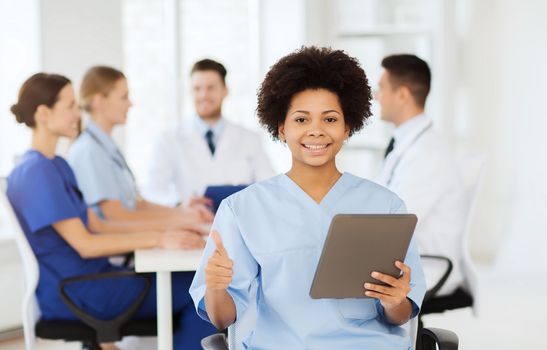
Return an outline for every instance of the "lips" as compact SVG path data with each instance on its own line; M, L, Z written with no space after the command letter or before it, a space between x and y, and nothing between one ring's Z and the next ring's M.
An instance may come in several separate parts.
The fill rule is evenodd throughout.
M329 143L325 143L327 144L301 144L302 147L305 153L311 156L322 156L326 155L331 144Z
M329 144L302 144L302 146L310 150L317 151L322 150L327 148Z

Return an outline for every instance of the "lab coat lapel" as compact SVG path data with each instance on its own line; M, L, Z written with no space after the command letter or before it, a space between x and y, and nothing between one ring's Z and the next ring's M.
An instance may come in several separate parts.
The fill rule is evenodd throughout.
M238 150L233 148L240 146L238 145L236 131L228 121L225 121L224 129L220 135L217 143L214 157L212 157L213 161L220 162L224 159L228 158Z
M419 124L412 130L401 140L396 142L393 150L385 159L377 182L385 186L389 187L389 185L393 179L397 167L403 156L414 144L417 138L421 134L427 129L431 127L431 121L425 118L424 122Z
M202 164L204 159L211 160L212 156L204 136L202 135L193 128L191 124L186 123L181 127L180 140L182 144L182 149L191 149L193 152L185 152L188 156L192 158L192 164Z

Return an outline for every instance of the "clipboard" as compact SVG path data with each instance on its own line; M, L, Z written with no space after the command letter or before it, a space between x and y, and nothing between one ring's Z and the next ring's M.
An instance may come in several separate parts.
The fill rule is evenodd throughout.
M213 205L211 209L215 214L219 207L222 200L239 191L247 187L249 185L216 185L214 186L208 186L205 191L204 196L211 199L213 201Z

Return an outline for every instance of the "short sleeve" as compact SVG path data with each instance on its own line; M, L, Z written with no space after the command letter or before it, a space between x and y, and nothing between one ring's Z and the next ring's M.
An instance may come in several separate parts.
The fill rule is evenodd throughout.
M426 289L425 278L422 267L418 248L415 237L413 237L408 248L404 263L410 267L411 271L411 283L410 281L411 290L407 297L412 303L412 311L411 318L412 318L418 315ZM394 195L394 200L392 201L391 214L406 214L407 212L405 204L401 199ZM377 301L378 311L383 315L383 310Z
M212 230L216 230L220 235L224 246L229 256L234 261L233 270L233 279L227 291L231 296L236 307L236 319L240 319L250 301L251 289L253 282L257 277L259 272L258 265L245 243L243 239L237 223L237 219L228 201L224 200L222 203L215 217ZM208 260L215 250L215 244L212 238L209 237L203 254L190 289L190 292L198 313L202 318L210 322L204 303L204 299L206 288L204 271Z
M69 153L68 160L75 173L79 185L84 195L84 198L88 206L94 206L105 200L121 200L120 188L117 183L109 158L102 149L96 149L89 144L85 147L83 147L87 144L82 143L78 144L74 144Z
M79 217L79 212L77 207L70 197L68 185L70 186L63 178L60 172L55 168L53 164L39 164L32 169L28 169L19 173L19 177L15 179L9 178L8 194L14 208L17 212L27 224L31 233L35 233L41 229L67 219Z

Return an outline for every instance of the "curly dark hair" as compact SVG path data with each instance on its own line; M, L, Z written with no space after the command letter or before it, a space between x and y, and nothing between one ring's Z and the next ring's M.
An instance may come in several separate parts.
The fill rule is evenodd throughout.
M289 106L294 95L307 89L325 89L334 93L338 96L344 115L344 120L350 131L350 136L363 128L365 122L371 115L371 90L366 76L358 61L341 50L311 46L302 48L282 58L272 66L261 85L257 95L258 99L257 114L261 125L266 128L274 139L279 139L278 126L284 122Z

